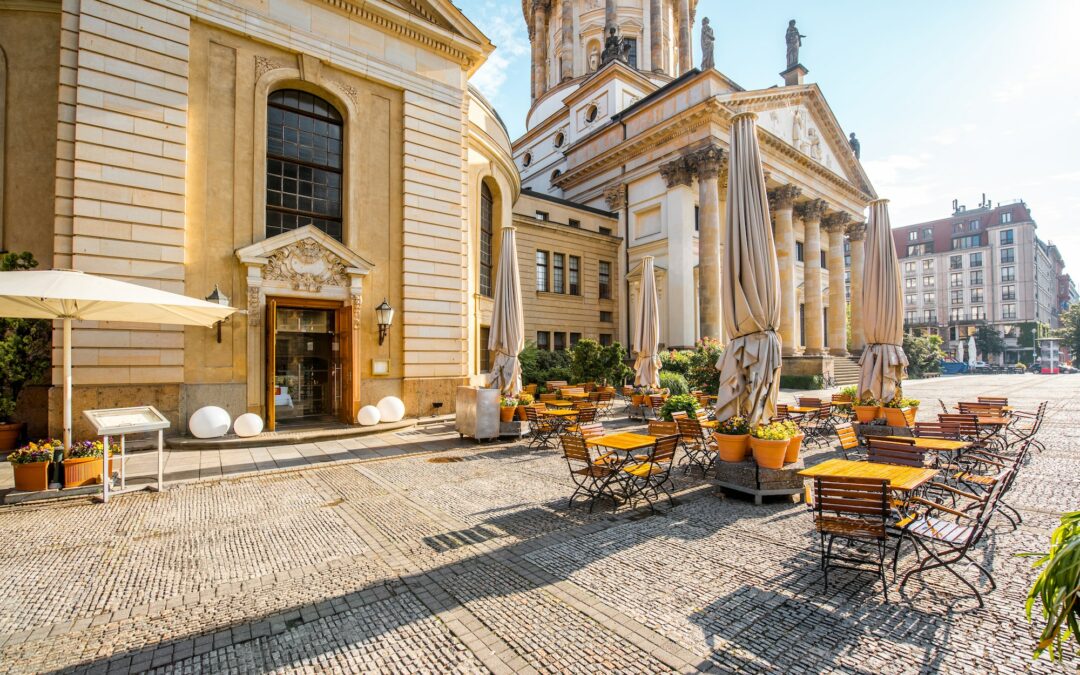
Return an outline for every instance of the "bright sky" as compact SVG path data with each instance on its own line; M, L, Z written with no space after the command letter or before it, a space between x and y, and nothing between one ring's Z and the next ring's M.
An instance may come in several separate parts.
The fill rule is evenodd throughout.
M788 19L795 18L804 38L799 60L810 70L807 80L818 83L846 133L854 131L862 143L862 163L880 196L889 198L892 224L898 226L950 216L952 199L975 208L984 192L996 203L1023 198L1031 208L1041 238L1058 244L1074 276L1080 271L1080 39L1080 0L911 0L889 3L848 0L747 2L699 0L695 44L703 15L709 17L716 33L716 66L747 90L780 84L785 57L784 33ZM519 0L455 0L499 48L472 80L495 105L514 139L522 133L529 104L529 43Z

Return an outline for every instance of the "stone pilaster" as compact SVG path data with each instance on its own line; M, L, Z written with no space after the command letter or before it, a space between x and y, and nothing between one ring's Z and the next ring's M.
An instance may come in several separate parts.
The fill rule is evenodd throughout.
M533 68L532 77L533 84L532 88L533 100L537 99L545 93L547 85L547 16L549 0L533 0L533 24L531 32L532 44L532 64Z
M822 227L828 235L829 241L827 252L827 260L829 279L828 340L830 353L836 356L847 356L847 304L844 277L844 261L843 246L847 223L851 220L848 214L841 212L827 215L822 222Z
M691 18L689 0L678 0L678 16L679 26L678 33L679 75L683 74L693 68L692 59L691 26Z
M847 229L848 236L851 243L851 263L850 270L851 300L851 345L854 352L861 353L865 347L865 335L863 323L862 290L864 267L864 252L866 229L866 223L851 223Z
M793 213L794 201L801 193L801 189L794 185L783 185L769 192L770 208L775 219L775 240L781 288L781 313L780 332L783 356L793 356L801 353L797 328L797 313L795 267L795 241L793 223Z
M722 316L720 286L721 263L720 258L721 244L720 199L718 181L724 157L722 149L713 144L690 153L686 161L697 176L699 189L698 204L699 209L698 254L698 289L700 337L722 338Z
M573 24L574 4L573 0L561 0L561 27L562 49L560 60L560 82L573 78L574 74L573 68L574 52L574 35Z
M695 323L693 242L694 196L690 188L694 178L693 170L686 157L680 157L659 167L668 187L664 208L667 237L667 294L668 320L664 342L671 347L690 347L695 343L697 328Z
M620 247L620 253L617 257L617 267L622 290L617 296L618 300L618 315L620 319L617 331L619 341L623 344L629 344L630 335L624 332L627 328L627 317L631 316L629 309L634 298L630 293L626 255L622 255L622 246L626 246L628 239L628 228L626 208L628 201L628 190L627 185L619 183L606 187L603 193L608 209L618 215L618 223L616 234L623 238L623 243Z
M820 356L825 354L824 341L824 323L820 255L821 251L820 236L820 221L827 208L826 201L819 199L814 199L798 205L798 213L804 224L804 313L806 340L805 355L810 356Z
M663 0L651 0L650 5L650 53L651 67L654 72L665 72L663 61L663 51L662 47L663 39L663 33L662 29L663 19Z

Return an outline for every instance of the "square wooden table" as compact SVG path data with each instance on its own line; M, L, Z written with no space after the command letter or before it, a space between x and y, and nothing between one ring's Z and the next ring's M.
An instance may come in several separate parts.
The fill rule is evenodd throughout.
M720 421L714 420L703 420L699 419L699 423L702 428L709 429L717 429Z
M540 401L546 405L546 406L558 408L568 408L573 406L573 402L568 400L554 400L552 401Z
M656 441L655 437L634 433L625 432L621 433L617 433L591 438L585 442L589 445L593 445L626 452L631 452L653 446Z
M565 399L572 400L583 400L589 398L589 394L584 392L580 393L565 393L565 392L561 394Z
M788 411L801 414L805 414L809 413L818 412L819 408L814 407L802 406L788 406Z
M903 442L908 442L914 439L914 446L920 449L948 452L962 450L971 447L972 442L957 440L921 437L885 436L883 440Z
M550 417L572 417L579 414L579 410L562 409L548 410L539 410L539 414Z
M932 469L859 461L853 461L841 459L831 459L814 466L799 471L799 475L807 477L851 477L869 479L888 479L890 489L908 492L917 488L933 479L940 471Z

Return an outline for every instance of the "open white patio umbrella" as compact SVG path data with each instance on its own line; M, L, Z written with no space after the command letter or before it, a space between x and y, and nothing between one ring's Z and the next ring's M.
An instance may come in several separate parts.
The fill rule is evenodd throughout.
M747 112L735 115L732 123L727 206L727 225L721 293L725 328L729 341L716 366L721 375L716 408L717 418L723 420L735 415L745 416L752 425L774 416L781 364L781 342L776 330L780 320L780 297L779 274L769 213L765 183L756 133L756 114Z
M70 270L0 272L0 316L14 318L62 320L63 331L64 441L66 455L71 446L72 407L71 336L72 320L189 325L209 327L235 313L234 308L148 287Z
M865 245L864 277L862 291L862 301L866 347L859 361L861 370L858 394L860 398L872 397L882 402L892 401L899 389L908 361L902 348L903 330L900 271L890 226L887 199L871 201Z
M510 226L502 228L501 250L499 256L488 347L495 354L488 387L499 388L506 397L515 397L521 390L521 369L518 356L524 346L524 326L516 243L516 228Z
M658 299L655 279L654 258L646 255L642 262L642 276L635 314L638 320L634 332L632 348L636 354L635 369L635 385L640 386L659 387L659 374L661 367L658 351L660 329Z
M976 348L975 335L970 335L968 343L968 363L970 367L974 367L975 363L977 359Z

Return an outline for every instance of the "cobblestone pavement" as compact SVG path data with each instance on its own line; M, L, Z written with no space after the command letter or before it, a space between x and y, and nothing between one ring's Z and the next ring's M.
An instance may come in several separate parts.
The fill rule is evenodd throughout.
M0 672L431 672L842 672L851 673L982 672L1077 672L1075 650L1063 665L1030 661L1032 632L1023 615L1023 600L1034 573L1017 552L1042 549L1059 513L1080 504L1080 376L968 376L909 385L928 417L938 396L949 402L979 394L1006 394L1022 409L1050 399L1045 452L1034 456L1009 495L1026 522L1015 531L1002 521L975 557L993 568L999 586L981 610L944 575L928 574L885 602L873 576L837 570L825 592L810 515L804 506L778 500L759 507L734 496L722 497L702 479L679 477L677 505L658 514L566 507L571 488L563 460L553 451L530 451L521 444L477 445L459 441L449 425L395 434L390 443L427 443L440 452L359 463L354 460L216 481L175 485L163 493L128 494L105 506L85 501L0 507ZM824 449L809 452L809 464L835 455Z

